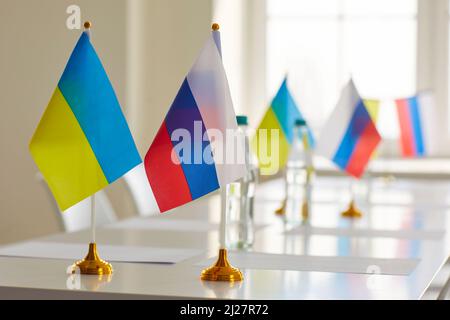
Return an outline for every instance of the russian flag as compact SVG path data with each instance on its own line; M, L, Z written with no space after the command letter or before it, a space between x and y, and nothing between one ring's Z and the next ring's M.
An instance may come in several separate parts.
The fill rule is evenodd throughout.
M324 127L317 145L317 153L323 155L331 160L341 169L353 176L358 178L363 174L364 170L377 146L381 139L374 122L368 112L363 101L357 91L351 79L348 84L344 87L337 105Z
M166 211L192 201L244 176L246 172L245 162L233 161L225 161L226 156L232 153L244 155L244 141L228 141L227 131L236 132L238 129L227 80L221 57L219 31L213 31L211 35L207 40L198 57L181 86L170 108L145 157L144 164L147 176L155 198L161 212ZM191 146L188 148L180 148L181 144ZM230 146L234 146L234 150L230 150Z
M437 120L435 115L434 100L431 93L424 92L415 96L402 99L398 99L395 101L399 123L400 133L400 144L402 155L405 157L420 157L432 154L435 146L434 138L436 137L435 133Z

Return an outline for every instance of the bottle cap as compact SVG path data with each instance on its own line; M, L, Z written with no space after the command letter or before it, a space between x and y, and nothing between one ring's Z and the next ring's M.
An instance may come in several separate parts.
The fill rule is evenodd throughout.
M244 115L237 115L236 117L237 123L239 126L242 125L248 125L248 117Z
M306 126L306 121L303 119L297 119L295 122L295 126Z

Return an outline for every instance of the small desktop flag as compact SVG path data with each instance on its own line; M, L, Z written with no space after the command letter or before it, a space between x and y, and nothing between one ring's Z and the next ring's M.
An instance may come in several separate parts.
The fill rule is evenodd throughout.
M427 92L423 92L415 96L402 99L395 100L399 123L400 133L400 144L403 157L420 157L433 154L435 150L436 132L435 133L437 120L433 97L431 93Z
M145 170L157 203L161 212L180 206L222 187L244 176L246 172L244 148L244 140L228 138L228 133L237 133L238 129L227 80L221 57L220 35L219 31L213 31L204 45L197 59L183 82L144 159ZM233 153L243 161L231 158Z
M294 129L294 124L297 119L305 120L293 98L287 86L287 78L285 78L265 114L256 131L255 135L252 140L252 147L258 158L261 171L261 173L266 175L276 173L278 169L283 168L286 164L291 144L293 143ZM308 126L308 139L309 145L314 149L315 141L311 130ZM278 141L278 149L271 144ZM273 130L276 130L276 136L272 136ZM272 152L276 152L276 156L273 155ZM277 161L277 163L272 162Z
M371 117L357 91L351 79L342 92L337 105L323 129L316 148L317 153L323 155L331 160L341 169L353 176L358 178L362 175L367 164L381 139L374 122Z
M90 41L89 34L85 31L78 40L60 80L32 138L29 147L30 152L39 169L43 175L61 210L65 210L113 182L135 166L142 162L137 150L128 126L108 77Z

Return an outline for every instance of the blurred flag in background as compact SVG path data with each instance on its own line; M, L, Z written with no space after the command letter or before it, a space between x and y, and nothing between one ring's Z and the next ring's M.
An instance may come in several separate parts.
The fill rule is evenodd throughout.
M355 177L359 178L363 173L373 153L381 139L374 122L364 104L351 79L342 91L341 95L336 107L327 121L321 133L316 149L317 153L322 155L330 159L342 170Z
M297 119L301 119L306 121L299 109L292 96L287 85L287 77L285 77L280 87L256 130L255 135L252 140L252 147L258 158L261 171L261 174L272 174L285 166L287 161L290 147L293 141L294 129L294 124ZM314 147L315 143L313 133L308 126L308 132L309 146Z

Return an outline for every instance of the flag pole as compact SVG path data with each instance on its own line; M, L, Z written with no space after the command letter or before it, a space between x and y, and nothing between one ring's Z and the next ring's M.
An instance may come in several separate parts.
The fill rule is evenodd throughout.
M228 255L226 247L226 222L227 200L227 186L223 186L220 191L221 205L221 213L219 243L219 249L218 256L216 262L212 266L205 269L201 272L201 280L212 281L225 281L230 282L241 281L243 280L243 276L240 270L236 268L231 265L228 259Z
M95 199L95 195L94 193L91 197L91 243L96 243L96 210Z
M97 252L96 239L96 213L95 194L93 194L90 199L91 201L91 205L90 209L91 213L91 241L89 244L89 248L88 253L85 258L81 260L76 262L72 267L72 273L76 273L101 276L104 275L110 275L114 272L111 264L105 261L100 258ZM89 40L91 35L90 30L92 24L88 20L84 24L85 31L89 38Z
M227 198L227 188L226 186L222 188L221 189L220 193L221 197L221 210L220 229L220 249L226 249L226 218Z
M226 246L226 222L227 200L227 185L221 187L220 193L221 201L221 205L219 245L219 251L217 260L211 267L204 269L201 273L201 280L212 281L225 281L230 282L241 281L243 280L243 276L240 270L231 265L228 260ZM221 55L221 48L219 28L219 24L213 22L212 27L212 36L215 42L220 55Z

